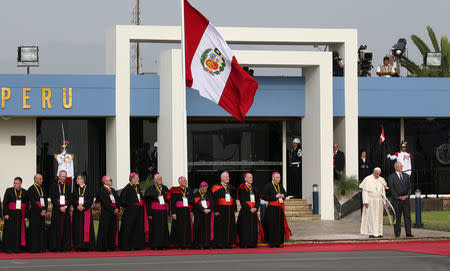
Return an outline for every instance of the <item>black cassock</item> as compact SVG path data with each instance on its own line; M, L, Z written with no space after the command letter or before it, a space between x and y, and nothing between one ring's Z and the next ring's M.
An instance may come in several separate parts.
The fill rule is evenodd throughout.
M207 191L203 196L199 191L194 194L194 200L195 204L194 211L194 222L193 226L194 244L194 248L207 248L211 246L214 234L214 213L213 211L214 207L214 203L211 192ZM205 209L211 210L211 212L207 214L205 213ZM204 203L201 202L204 200Z
M48 205L47 195L45 193L42 187L34 183L27 191L27 196L30 204L29 215L29 247L30 251L35 252L44 252L47 246L45 217L40 214L43 210L47 211ZM41 203L45 203L42 206Z
M280 245L284 244L285 239L289 240L290 230L287 224L284 211L284 199L282 203L276 198L276 194L280 193L285 195L287 195L285 190L279 183L278 185L271 181L265 185L262 194L264 200L268 201L268 205L265 212L263 224L264 230L264 235L265 241L271 245Z
M169 192L171 215L176 214L176 220L172 220L171 233L170 238L171 244L175 245L180 248L190 247L193 243L193 232L191 216L191 208L193 205L193 193L191 189L187 187L188 188L183 189L180 187L172 187ZM183 203L183 197L187 198L187 207Z
M162 184L160 188L155 185L151 185L153 186L148 187L145 193L147 208L148 215L152 217L150 224L150 244L152 248L158 249L167 248L169 240L168 220L169 210L169 202L167 196L168 188ZM160 202L160 196L164 197L163 198L164 202Z
M237 232L235 220L236 205L235 201L236 197L236 191L234 187L230 184L227 185L226 188L221 184L212 186L212 190L213 198L215 203L214 212L219 214L214 218L214 244L218 247L230 247L237 243ZM230 201L226 201L226 194L230 194Z
M73 247L80 249L93 249L95 244L95 240L93 220L92 212L91 208L93 203L94 193L85 185L82 187L77 187L73 193L73 201L72 199L73 207L72 238L73 243ZM85 210L81 211L80 212L77 208L81 204Z
M241 207L239 214L237 223L239 240L240 247L244 248L251 247L257 247L258 241L258 228L260 224L257 211L260 205L260 195L256 187L252 186L248 186L245 184L241 184L238 190L239 199ZM251 213L250 208L256 208L256 213Z
M121 204L124 208L119 236L119 245L121 250L143 249L145 246L144 215L144 203L142 194L139 185L135 186L130 183L123 188L120 195ZM147 215L145 215L147 222L148 223Z
M58 181L51 185L50 192L50 196L52 204L52 211L50 231L49 238L49 250L71 250L71 221L70 210L71 202L72 198L70 189L70 185L66 184L62 184ZM61 212L60 207L65 207L63 206L67 206L65 213ZM64 197L64 204L60 202L62 194Z
M119 224L119 219L118 214L114 214L114 210L120 210L120 199L115 190L106 186L102 186L99 191L96 199L100 202L101 208L97 238L96 249L103 251L113 250L118 248Z
M6 191L4 195L3 205L4 215L8 215L9 219L4 221L4 225L2 242L3 248L7 251L12 251L19 252L26 247L25 220L28 215L28 200L27 191L22 188L16 191L13 187L9 187Z

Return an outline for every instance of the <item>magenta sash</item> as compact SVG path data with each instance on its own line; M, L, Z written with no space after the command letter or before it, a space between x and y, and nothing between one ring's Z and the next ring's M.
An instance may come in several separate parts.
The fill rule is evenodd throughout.
M149 223L147 214L146 203L145 205L144 200L141 199L139 203L135 203L132 205L143 206L144 208L144 226L145 236L145 240L148 244L149 240Z
M166 210L167 212L168 208L168 204L166 203L161 205L159 202L151 202L151 209L158 210Z
M25 205L26 207L25 203L21 203L21 240L21 246L26 246L25 235ZM8 208L11 210L17 210L16 208L16 204L15 202L11 202L8 204Z
M176 203L176 207L179 208L190 208L189 203L188 206L186 207L183 206L183 201L177 201Z
M184 207L183 205L183 201L177 201L176 203L176 207L179 208L187 208L191 209L190 205L188 203L188 207ZM191 239L193 242L193 223L191 217L189 217L189 219L191 226Z
M119 227L119 223L118 214L115 214L116 222L116 226L115 241L115 246L118 247L118 239ZM111 206L115 209L117 209L117 205L112 203Z
M90 225L91 209L89 208L88 210L84 210L84 234L83 241L85 242L89 242L90 240Z

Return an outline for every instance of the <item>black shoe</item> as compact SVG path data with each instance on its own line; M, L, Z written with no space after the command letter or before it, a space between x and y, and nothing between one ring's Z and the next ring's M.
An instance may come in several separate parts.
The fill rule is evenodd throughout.
M369 238L375 238L375 236L374 235L370 235Z
M14 254L15 252L11 250L6 250L5 252L8 254Z
M407 234L406 237L413 237L415 236L411 234Z
M380 235L375 238L383 238L383 235Z

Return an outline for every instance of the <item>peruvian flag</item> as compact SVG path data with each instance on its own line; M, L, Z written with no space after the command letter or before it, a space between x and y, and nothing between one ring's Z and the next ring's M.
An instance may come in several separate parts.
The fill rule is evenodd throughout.
M233 53L223 38L213 25L203 15L190 5L188 1L184 0L185 50L186 86L190 87L199 91L200 95L214 102L223 108L237 119L243 122L246 114L252 106L255 94L259 84L239 65Z
M383 127L382 129L379 140L379 145L382 145L385 140L384 129Z

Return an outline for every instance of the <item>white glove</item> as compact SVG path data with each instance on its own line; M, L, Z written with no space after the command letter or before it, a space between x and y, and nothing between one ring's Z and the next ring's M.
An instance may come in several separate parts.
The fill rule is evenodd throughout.
M390 158L391 155L389 154L387 154L387 158Z

